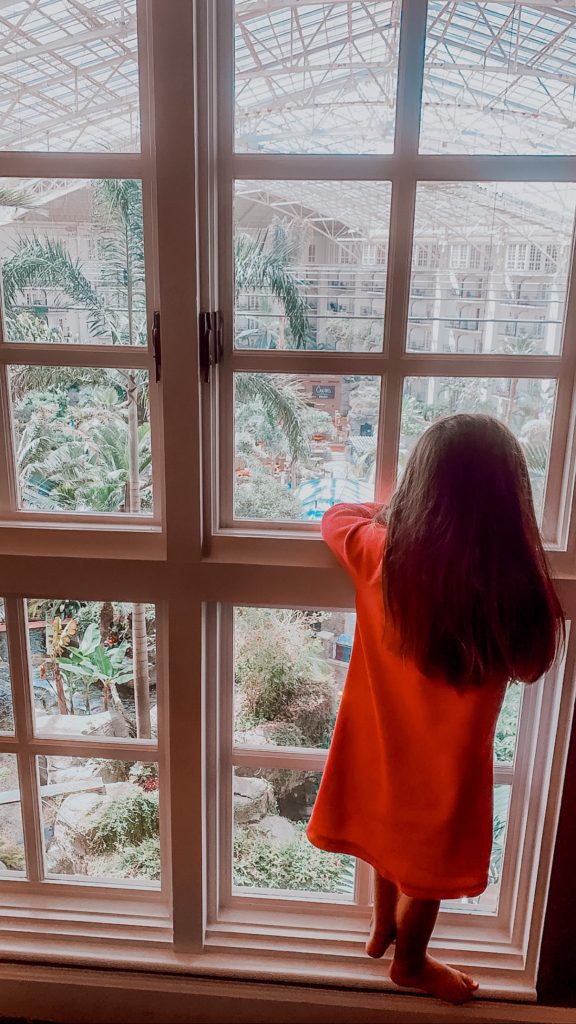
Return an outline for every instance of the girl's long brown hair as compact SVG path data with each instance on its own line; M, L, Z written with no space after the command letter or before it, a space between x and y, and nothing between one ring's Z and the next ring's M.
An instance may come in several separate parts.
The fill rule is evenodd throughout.
M509 429L490 416L461 414L439 420L419 439L410 456L401 482L388 506L375 517L386 524L388 533L383 562L384 603L395 627L401 654L411 658L424 675L444 678L454 684L481 683L492 676L534 682L551 666L559 640L565 638L565 619L550 576L535 516L527 467L521 447Z

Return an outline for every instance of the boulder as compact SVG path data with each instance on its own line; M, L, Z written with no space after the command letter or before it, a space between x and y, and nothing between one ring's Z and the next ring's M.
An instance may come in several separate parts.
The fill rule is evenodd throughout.
M265 779L250 777L240 777L235 774L233 795L234 805L234 819L237 824L247 824L259 821L267 815L274 807L274 794L271 786Z
M65 865L60 867L51 866L50 871L80 872L87 857L94 854L94 844L97 825L103 813L109 805L121 799L142 793L140 788L132 783L120 782L102 786L101 792L79 793L67 797L57 811L54 824L54 836L48 850L50 864Z
M287 845L296 840L300 834L295 824L288 819L279 815L267 815L254 825L254 830L264 835L276 845L282 846Z
M49 715L36 713L36 734L40 737L45 736L63 738L75 738L79 736L89 736L98 735L125 738L129 737L129 724L117 710L113 709L88 715L65 715L53 714Z
M263 727L260 726L249 729L241 730L236 729L234 735L234 743L238 746L246 745L253 746L266 746L270 742Z

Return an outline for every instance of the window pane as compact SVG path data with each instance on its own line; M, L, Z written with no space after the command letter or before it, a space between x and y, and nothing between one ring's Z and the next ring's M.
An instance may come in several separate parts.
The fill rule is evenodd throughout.
M90 0L89 5L52 0L15 0L3 5L2 65L0 71L0 149L52 151L131 151L140 146L136 22L136 0Z
M155 610L153 605L71 600L36 600L28 600L28 627L31 680L33 690L36 734L64 739L71 737L94 738L100 742L104 737L149 739L157 736L157 699Z
M329 507L341 501L373 501L380 388L380 378L371 377L292 375L245 373L235 375L235 514L238 518L318 521Z
M487 888L479 897L463 898L459 900L450 900L442 902L442 909L449 911L457 910L469 913L477 912L493 914L497 913L500 894L502 871L504 858L511 794L511 786L500 784L494 786L493 837L493 843L489 869L489 883Z
M7 632L6 627L4 599L0 598L0 733L13 733L14 729L13 709L11 679Z
M329 894L336 900L352 899L354 890L355 862L353 857L319 851L308 842L304 830L310 817L322 773L284 769L235 768L234 773L233 793L234 809L234 843L233 884L239 890L280 890L311 894Z
M149 515L152 510L151 444L148 399L148 373L140 370L50 366L11 366L9 370L15 439L17 473L20 491L19 507L26 510L107 513L129 512Z
M421 152L434 153L570 154L576 151L575 95L566 70L573 66L576 55L576 28L571 4L543 3L431 0L428 7L427 45L422 107Z
M42 804L47 876L85 876L91 879L160 882L159 796L157 764L153 763L133 762L82 757L69 758L44 755L38 758Z
M256 5L248 0L236 0L235 131L237 151L300 153L387 153L393 151L400 6L400 0L318 3L302 0L286 4Z
M419 183L417 190L407 346L409 351L483 353L488 351L523 355L560 353L576 201L576 185L549 182L515 183Z
M145 345L147 341L143 231L142 185L138 180L1 179L0 184L0 265L2 274L5 338L10 341L52 343Z
M333 351L373 351L382 349L391 188L388 182L304 181L242 181L236 183L235 206L235 259L236 291L235 346L239 348L328 350Z
M237 608L234 616L235 658L234 676L235 694L234 743L239 746L310 747L325 748L329 746L350 657L355 625L355 613L345 611L304 611L293 609Z
M418 438L433 421L443 416L464 412L488 414L502 420L518 438L526 457L531 483L536 514L540 518L542 513L556 390L556 382L549 379L508 378L471 378L413 377L405 379L403 399L399 456L399 471L403 470L407 458Z
M518 734L518 729L523 690L522 684L512 683L508 686L496 728L494 747L495 761L502 763L514 763L515 755Z
M19 780L16 754L0 753L0 879L7 876L18 876L25 873L25 860L22 819L21 813Z

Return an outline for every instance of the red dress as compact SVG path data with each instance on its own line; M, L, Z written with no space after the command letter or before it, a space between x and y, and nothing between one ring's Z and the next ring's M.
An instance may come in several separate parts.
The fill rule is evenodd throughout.
M381 571L386 529L372 520L380 505L336 505L325 514L322 525L323 537L355 582L357 622L351 659L329 754L307 834L312 844L324 850L350 854L366 861L411 897L446 899L479 895L487 886L492 837L493 745L495 728L505 689L505 682L487 682L484 686L459 689L441 680L428 678L390 649L391 630L386 625L382 592Z

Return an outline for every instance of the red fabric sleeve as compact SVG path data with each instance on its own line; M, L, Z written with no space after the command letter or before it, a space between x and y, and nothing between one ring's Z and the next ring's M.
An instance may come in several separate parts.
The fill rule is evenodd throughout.
M322 537L354 581L367 580L376 571L380 572L385 531L382 525L374 522L374 516L383 506L375 503L362 504L337 504L325 513L322 520Z

